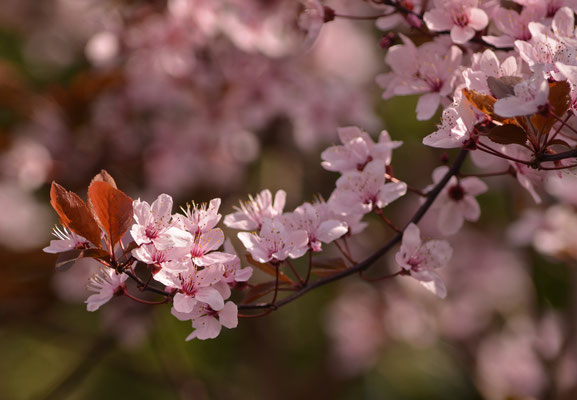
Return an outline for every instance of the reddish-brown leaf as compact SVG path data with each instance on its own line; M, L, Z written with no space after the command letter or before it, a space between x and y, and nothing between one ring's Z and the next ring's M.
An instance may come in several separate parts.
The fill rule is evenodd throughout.
M560 82L553 82L549 83L549 93L548 100L550 107L550 112L559 118L560 118L566 113L570 106L570 84L566 81L562 81ZM553 126L557 122L557 118L551 116L536 114L530 117L531 122L540 134L547 135Z
M242 302L246 304L250 303L270 293L274 292L275 286L275 281L270 281L262 283L253 286L246 294Z
M115 181L111 175L105 170L104 169L100 171L100 173L95 176L90 183L91 185L93 182L100 181L109 183L112 187L117 189L117 185Z
M497 126L493 128L488 132L488 136L490 140L496 143L501 144L516 144L525 145L527 138L527 134L523 129L518 126L514 125L506 124L507 125Z
M103 181L93 181L89 187L88 194L93 214L100 226L106 232L111 247L117 244L132 224L133 216L132 199L125 194L108 183Z
M323 277L329 276L339 272L347 268L345 261L341 258L328 258L330 259L316 260L314 261L313 266L312 273L318 276Z
M85 238L99 248L101 247L101 235L100 230L88 207L81 198L74 193L67 190L55 182L52 182L50 194L51 204L59 216L62 224L69 228L73 232Z
M250 264L271 276L276 276L276 271L277 267L274 266L269 263L261 263L253 259L250 254L246 253L246 257ZM279 281L288 283L293 284L294 282L285 274L281 271L279 271Z
M488 116L493 120L505 124L509 124L518 125L515 119L508 118L504 118L494 113L494 105L497 100L496 98L490 95L482 94L473 90L471 90L464 88L466 89L462 89L463 94L468 101L476 108Z

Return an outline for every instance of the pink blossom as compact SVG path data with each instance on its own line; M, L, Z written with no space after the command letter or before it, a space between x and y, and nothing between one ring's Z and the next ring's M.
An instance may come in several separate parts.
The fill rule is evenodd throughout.
M190 253L190 247L176 247L168 248L164 250L159 250L151 242L150 244L144 244L132 251L132 256L138 260L147 264L153 264L162 267L166 267L167 265L171 265L177 269L183 269L177 265L184 263L184 259L188 257ZM183 260L182 263L178 263L179 260Z
M308 242L310 247L313 251L318 252L322 250L321 243L329 243L349 232L346 223L335 219L323 220L318 211L314 206L307 202L295 209L292 213L284 214L283 219L285 226L293 231L304 230L308 235Z
M438 126L436 131L430 134L423 139L423 144L433 147L442 148L452 148L461 147L465 141L469 139L472 132L477 121L475 113L470 103L465 98L461 97L457 102L443 111L441 119L441 124Z
M366 227L367 223L362 221L364 214L362 213L352 214L354 213L342 214L338 213L333 210L328 203L323 200L325 199L318 199L312 204L318 212L321 220L336 220L341 221L347 225L348 229L347 234L355 235L363 231Z
M481 211L478 203L475 197L487 191L488 189L487 185L477 177L470 177L459 179L452 177L449 181L445 188L439 195L434 204L435 209L439 211L438 220L438 227L441 233L445 235L451 235L459 231L465 220L474 222L479 219ZM433 180L435 184L440 182L449 169L445 166L437 167L433 172Z
M234 256L231 261L223 263L225 270L223 277L223 281L229 285L233 285L239 282L245 282L249 280L253 273L253 268L251 267L241 268L241 263L239 258L236 253L232 244L228 238L224 244L224 248L225 252Z
M209 204L203 203L199 205L193 203L192 206L188 203L186 209L183 208L184 215L177 215L176 218L182 225L184 229L193 235L197 235L212 229L217 225L221 218L221 214L217 213L221 204L221 198L217 198L212 200L211 200Z
M431 240L423 243L420 235L420 231L416 224L411 223L405 229L400 250L396 254L395 259L398 264L427 289L442 298L446 297L446 289L443 282L440 277L434 270L446 265L452 256L453 251L448 242L441 240Z
M118 274L114 269L110 268L102 269L99 272L91 277L88 284L88 289L96 293L88 297L86 301L88 311L96 311L104 304L108 302L111 298L122 293L125 287L124 283L128 277L128 275L122 273Z
M195 338L202 340L216 338L220 333L222 326L231 329L236 328L238 324L238 309L235 303L229 301L225 303L221 309L216 310L207 304L197 303L194 307L191 312L187 313L178 312L174 307L172 310L172 314L181 321L186 321L191 320L194 330L186 339L187 342Z
M288 231L279 217L273 219L269 218L265 219L258 235L253 233L244 232L238 233L238 237L254 259L259 262L264 263L272 261L276 262L285 260L287 257L296 258L300 257L307 251L308 237L307 232L303 230Z
M91 247L91 243L87 240L81 236L69 231L66 227L59 228L55 226L53 230L53 235L59 239L55 240L51 240L49 246L44 248L43 251L47 253L59 253L71 250L78 249L85 249Z
M191 235L183 230L171 225L172 215L172 197L166 194L162 194L152 203L152 207L146 202L138 199L133 202L135 224L131 228L131 234L137 244L143 244L152 243L159 249L166 249L172 247L183 247L188 245L192 239Z
M188 271L179 273L176 275L166 275L164 283L169 287L178 289L178 293L175 294L173 304L176 311L186 313L190 313L198 301L209 305L214 309L222 309L224 302L222 295L214 286L222 279L224 272L224 267L221 265L215 265L199 270L192 264L189 264Z
M521 40L526 41L530 40L532 35L528 28L529 23L535 21L540 21L544 16L542 7L528 6L523 8L520 13L512 9L500 7L493 11L491 16L491 20L502 34L498 36L487 35L482 37L484 41L499 48L513 47L515 40Z
M371 211L376 207L383 208L392 202L406 194L407 187L404 182L395 182L385 183L385 166L383 160L373 160L367 164L363 171L351 171L346 173L339 178L336 183L336 188L331 195L328 201L329 205L335 212L345 214L365 214Z
M235 207L236 212L225 216L224 224L231 228L245 230L253 230L260 229L263 223L266 218L273 218L281 214L284 208L286 197L286 192L282 190L276 192L273 203L271 192L267 189L262 191L254 197L249 196L249 201L244 203L240 202L240 207Z
M463 75L467 89L471 89L484 94L492 94L488 86L487 77L517 76L521 76L521 71L522 62L514 56L509 56L501 61L495 53L491 50L486 50L482 53L474 53L471 68L464 70Z
M384 161L386 166L390 164L392 156L392 150L401 146L403 142L397 141L392 141L387 131L382 131L379 138L377 145L368 134L357 127L346 127L337 129L342 145L332 146L326 149L321 155L323 168L332 171L345 172L350 170L361 169L370 161L374 159L380 159Z
M532 22L528 26L532 36L531 40L527 41L515 40L515 48L521 57L529 66L535 72L542 71L547 79L550 77L556 80L564 80L563 75L559 73L555 65L557 62L568 65L577 65L577 49L574 44L566 39L560 37L548 27L540 23ZM560 32L570 30L560 22L565 20L560 18L559 25L556 25L556 31ZM561 11L562 15L565 12Z
M392 46L387 53L384 61L391 67L392 72L377 76L377 83L384 89L383 98L387 99L397 95L422 94L417 105L417 120L426 120L431 118L441 103L442 99L452 93L455 80L455 72L461 63L462 52L457 46L450 46L440 40L426 43L417 48L406 36L400 35L404 44Z
M450 36L454 43L463 44L469 41L475 35L475 31L479 31L485 28L488 23L488 15L480 8L478 8L478 0L434 0L435 9L428 11L424 14L424 20L428 28L433 31L442 31L451 30Z
M530 115L537 113L548 103L549 85L542 73L538 71L530 78L515 85L514 88L514 95L498 99L494 106L495 113L503 117L510 117Z
M219 228L215 228L195 236L190 251L191 258L194 263L199 266L203 266L230 261L235 256L223 252L215 251L224 243L224 232Z

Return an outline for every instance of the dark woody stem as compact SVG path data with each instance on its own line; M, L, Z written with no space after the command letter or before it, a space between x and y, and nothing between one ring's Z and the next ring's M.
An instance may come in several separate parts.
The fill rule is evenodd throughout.
M316 280L293 294L273 303L242 304L238 306L239 310L247 310L264 309L275 310L287 304L288 304L312 290L357 273L364 271L374 264L379 259L401 241L403 236L401 231L369 257L362 261L346 269L325 278ZM418 223L430 208L437 197L452 177L458 174L468 154L468 149L461 149L452 165L440 182L428 193L426 200L416 212L407 225L411 223Z

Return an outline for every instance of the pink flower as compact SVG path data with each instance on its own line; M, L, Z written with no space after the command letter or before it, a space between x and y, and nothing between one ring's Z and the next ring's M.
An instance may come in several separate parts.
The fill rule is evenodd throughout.
M272 261L276 262L285 260L287 257L296 258L300 257L307 251L308 237L307 232L303 230L288 231L279 217L272 219L269 218L265 219L258 235L253 233L244 232L238 233L238 237L254 259L259 262L264 263Z
M252 275L253 271L252 267L241 268L240 260L237 255L232 244L228 238L224 244L224 248L225 252L234 256L234 258L230 261L223 263L225 270L223 277L223 281L229 285L232 286L238 282L245 282L249 280Z
M152 207L146 202L138 199L133 202L134 216L135 222L130 231L133 238L138 245L152 243L160 250L166 249L172 247L183 247L188 245L193 238L188 232L171 225L172 215L172 208L173 202L171 196L166 194L162 194L152 203Z
M523 8L519 14L516 10L499 7L492 12L491 19L494 24L503 34L499 36L483 36L482 39L486 42L500 48L513 47L515 40L520 40L527 41L531 39L532 35L528 28L529 23L535 21L539 21L544 17L543 8L534 6L528 6Z
M405 35L399 34L404 44L392 46L387 53L384 61L391 67L392 72L377 76L377 83L384 89L383 98L387 99L397 95L422 94L417 105L417 120L423 120L431 119L441 103L441 100L452 93L455 80L455 72L461 63L462 52L457 46L449 46L441 40L426 43L417 48Z
M166 275L167 281L162 282L169 286L180 290L176 293L173 299L173 306L176 311L184 313L188 313L192 311L197 302L205 303L214 309L222 309L224 302L222 295L214 286L222 279L224 272L224 267L221 265L215 265L199 270L191 263L188 270L177 275Z
M88 297L86 301L88 311L96 311L104 304L108 302L111 298L122 293L125 287L124 283L129 276L125 274L118 274L113 268L107 268L105 269L101 269L100 272L91 277L88 284L88 289L96 293Z
M348 230L346 223L335 219L323 220L315 207L309 203L305 203L298 207L291 213L283 215L283 220L286 227L294 231L304 230L307 233L309 246L312 250L317 252L322 250L321 243L329 243L346 234Z
M348 214L365 214L372 211L376 207L383 208L406 193L407 187L404 182L389 183L385 183L385 166L383 160L373 160L367 164L363 171L352 171L348 172L339 178L336 183L336 188L331 195L328 202L330 207L337 213Z
M187 342L195 338L202 340L216 338L220 333L222 326L230 329L238 327L238 309L235 303L228 301L220 310L215 310L208 305L200 303L197 303L191 312L187 313L178 312L174 307L172 310L172 314L181 321L191 320L194 330L186 339Z
M344 214L337 213L331 208L329 204L322 199L318 199L312 204L318 212L322 220L336 220L344 222L348 228L347 234L355 235L361 232L366 228L367 224L366 222L362 222L364 215L363 213L352 214L352 213L344 215Z
M218 212L221 202L221 198L217 198L210 201L208 205L205 203L199 205L193 203L193 205L188 204L186 209L183 208L184 215L177 215L176 217L186 231L190 232L193 235L197 235L212 229L217 225L221 218L221 216Z
M464 142L470 138L470 133L472 132L477 121L475 113L471 105L465 98L461 97L457 102L443 111L440 125L438 126L436 131L430 134L423 139L423 144L433 147L440 148L452 148L461 147Z
M474 177L459 179L452 177L445 188L440 194L434 204L435 209L439 210L438 221L438 227L441 233L445 235L451 235L457 232L462 227L464 220L471 221L477 221L480 216L480 207L475 197L487 191L488 189L487 185L478 178ZM448 171L448 167L442 166L435 169L433 173L433 180L436 185Z
M47 253L58 253L65 252L70 250L79 249L85 249L91 247L91 243L87 240L81 236L69 231L66 227L59 228L55 226L53 230L53 235L59 239L55 240L51 240L49 246L44 248L43 251Z
M469 41L475 35L475 31L479 31L485 28L488 23L488 16L482 9L478 8L478 0L434 0L435 8L424 13L424 20L428 28L433 31L442 31L451 30L450 36L454 43L463 44Z
M532 35L531 41L515 41L515 48L521 57L529 66L535 72L541 72L545 74L545 78L552 78L555 80L564 80L564 76L557 69L555 65L557 62L568 65L577 65L577 50L573 40L557 36L557 33L567 34L572 28L565 26L573 22L566 22L567 18L560 18L566 14L564 9L560 11L560 16L557 22L554 26L554 30L540 23L534 22L529 23L529 29Z
M537 71L530 79L520 82L514 86L514 95L504 98L498 99L494 106L494 110L497 115L504 117L510 117L530 115L537 113L548 103L549 86L547 81L541 72Z
M411 276L416 279L426 288L441 298L446 297L446 289L441 277L434 270L446 265L452 256L453 251L448 242L441 240L431 240L423 243L420 236L420 230L414 223L410 223L404 231L400 250L397 252L395 257L397 264L410 273Z
M141 245L139 248L132 250L132 256L138 260L147 264L154 264L164 268L169 263L174 265L174 261L183 259L190 255L190 247L176 247L168 248L164 250L160 250L155 247L153 243Z
M350 170L361 169L370 161L374 159L380 159L384 161L386 166L390 164L392 156L392 150L402 145L401 141L392 141L387 131L382 131L377 144L376 145L370 136L359 128L351 126L352 127L339 128L337 131L342 144L327 148L321 155L323 168L332 171L345 172Z
M273 204L271 192L267 189L257 194L255 198L249 195L249 201L245 203L240 202L240 207L235 207L237 212L227 215L224 220L224 224L231 228L245 230L253 230L260 229L266 217L267 218L273 218L281 214L284 208L286 197L286 192L282 190L276 192Z
M224 243L224 232L219 228L215 228L200 234L195 237L190 250L190 254L194 263L199 266L203 266L230 261L235 256L222 252L215 251Z
M488 86L487 81L488 77L517 76L521 76L521 71L522 62L512 55L500 61L496 54L491 50L486 50L482 53L477 53L473 55L473 60L471 68L466 69L463 74L467 88L485 94L492 94Z

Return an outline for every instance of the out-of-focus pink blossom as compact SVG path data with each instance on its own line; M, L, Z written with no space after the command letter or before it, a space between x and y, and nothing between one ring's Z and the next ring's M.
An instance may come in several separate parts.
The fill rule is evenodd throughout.
M494 110L497 115L504 117L510 117L530 115L537 113L544 108L548 101L549 89L549 84L541 72L537 71L530 79L520 82L514 86L514 95L498 99L494 106Z
M417 105L417 120L426 120L431 118L441 103L442 98L452 93L455 80L455 72L462 61L462 51L457 47L448 45L440 40L426 43L417 48L406 36L400 35L403 41L403 45L394 45L388 51L384 61L391 67L392 72L377 76L377 83L384 89L383 98L387 99L397 95L422 94Z
M438 227L441 233L445 235L451 235L457 233L462 226L465 220L474 222L479 219L481 212L479 205L475 197L487 191L488 189L487 185L477 177L470 177L459 179L452 177L444 189L439 195L433 206L438 210ZM437 167L433 172L433 179L435 185L446 175L449 168L445 166Z
M330 171L337 171L342 173L350 170L361 169L370 161L376 159L384 160L386 166L390 164L392 156L392 150L401 146L402 141L392 141L387 131L382 131L380 135L379 140L376 144L368 134L357 127L346 127L337 129L342 145L331 146L320 155L323 160L321 164L324 168Z
M254 197L249 196L249 201L244 203L240 202L240 207L235 207L236 212L225 216L224 223L227 226L235 229L248 230L253 230L260 229L263 223L266 218L273 218L281 214L284 208L286 199L286 192L282 190L277 191L274 198L274 202L270 191L267 189L261 192Z
M88 285L88 289L97 293L90 295L86 301L88 311L97 311L102 305L106 303L116 295L121 294L125 287L124 283L128 277L128 275L121 273L117 273L113 268L106 268L91 277Z
M450 30L451 39L458 44L464 44L473 38L475 31L479 31L485 28L489 21L488 17L484 10L478 7L480 3L476 0L435 0L433 9L424 13L424 20L430 30L435 31L443 31Z
M385 183L385 165L383 160L373 160L367 164L362 171L350 171L341 176L336 183L336 188L331 195L328 201L329 205L336 213L349 214L365 214L371 211L375 208L383 208L399 198L406 194L407 186L404 182L393 182Z
M334 219L322 219L321 215L315 207L309 203L306 203L296 208L292 213L284 214L283 219L285 226L293 231L304 230L308 236L308 243L311 249L316 252L322 251L321 243L329 243L339 238L348 232L348 227L345 222Z
M447 241L438 240L422 241L419 228L411 222L404 231L400 250L396 254L395 259L397 263L428 290L442 298L446 297L446 288L441 278L434 270L440 268L447 264L452 256L453 250Z

